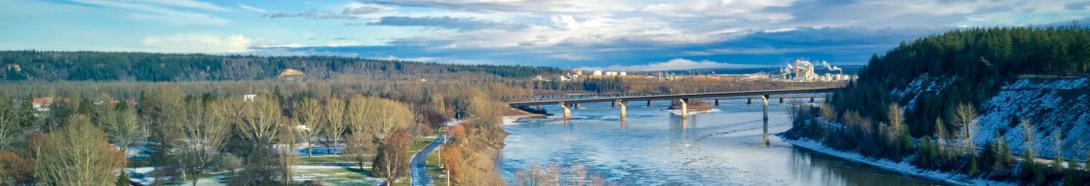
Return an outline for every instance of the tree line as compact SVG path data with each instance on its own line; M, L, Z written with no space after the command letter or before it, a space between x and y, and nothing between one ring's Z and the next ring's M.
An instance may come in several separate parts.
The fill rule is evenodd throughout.
M387 77L396 75L477 72L512 78L525 78L541 74L557 74L562 71L557 68L504 65L478 65L446 64L391 60L368 59L326 56L264 56L240 55L171 54L123 52L96 52L26 51L0 51L0 67L3 71L0 75L0 80L89 81L199 81L276 79L282 69L291 68L304 71L307 78L324 79L347 75L365 75L377 78Z

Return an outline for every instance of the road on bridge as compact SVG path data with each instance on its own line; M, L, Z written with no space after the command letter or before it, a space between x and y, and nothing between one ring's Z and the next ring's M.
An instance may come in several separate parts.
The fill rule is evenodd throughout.
M723 98L730 97L753 96L772 95L795 94L830 93L841 88L839 87L833 87L831 88L817 88L795 89L764 90L742 91L716 92L694 93L659 95L626 96L608 97L599 97L585 98L563 99L539 100L530 101L508 102L509 106L528 106L567 103L611 102L619 100L630 101L658 100L679 99L685 99L692 98L696 99L703 98Z
M444 143L446 138L446 133L441 134L433 141L427 146L412 156L410 164L411 168L411 177L410 181L412 186L423 186L430 185L431 181L429 176L427 174L426 160L429 153L439 146L439 145Z

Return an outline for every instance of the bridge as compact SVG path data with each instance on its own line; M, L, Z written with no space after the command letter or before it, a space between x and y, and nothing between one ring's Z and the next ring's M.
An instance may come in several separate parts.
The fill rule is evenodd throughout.
M571 108L576 107L581 103L607 102L611 102L615 107L619 106L622 120L626 114L626 106L628 101L646 101L649 107L652 100L680 100L681 116L684 117L687 115L687 103L692 99L713 99L715 105L719 105L720 99L748 99L747 103L752 103L752 98L757 97L762 100L767 108L767 103L768 99L772 99L774 95L778 95L781 103L786 98L810 98L811 103L820 94L826 94L834 92L842 87L835 87L831 88L817 88L795 89L741 91L716 92L700 93L671 94L663 95L633 95L623 94L603 96L572 96L550 97L543 97L538 100L508 102L509 105L513 107L549 105L559 105L563 110L563 117L568 119L571 115Z

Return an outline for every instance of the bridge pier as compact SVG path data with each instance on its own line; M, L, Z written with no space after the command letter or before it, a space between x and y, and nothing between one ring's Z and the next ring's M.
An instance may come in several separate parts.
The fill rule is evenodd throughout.
M810 103L816 102L815 101L815 97L811 96L810 99Z
M747 105L748 105L752 104L752 98L747 98Z
M716 98L715 100L714 98L714 104L715 106L719 106L720 104L720 99Z
M626 102L625 104L622 100L618 100L614 102L615 104L620 106L620 120L625 120L626 116Z
M779 103L782 103L780 104L784 103L784 97L780 97L779 99Z
M760 98L762 98L763 106L763 128L762 143L767 146L769 145L768 136L768 120L769 122L768 113L768 95L765 95ZM782 101L782 96L781 99Z
M687 116L687 104L686 99L679 99L681 108L681 115L682 119L685 119Z
M571 110L566 103L561 102L560 105L563 110L563 115L562 115L564 120L566 120L570 118L571 116Z

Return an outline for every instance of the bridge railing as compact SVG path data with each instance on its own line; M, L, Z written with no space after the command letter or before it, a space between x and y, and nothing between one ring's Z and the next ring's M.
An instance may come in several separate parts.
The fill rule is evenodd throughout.
M579 99L590 99L613 98L638 97L647 97L662 96L677 95L673 93L619 93L617 94L594 94L572 95L532 95L510 96L499 97L500 100L506 102L524 102L547 101L559 101ZM812 95L810 96L821 94L828 94L826 93L793 93L784 95ZM703 93L688 93L691 94L705 94ZM704 92L707 93L718 93L716 92Z

